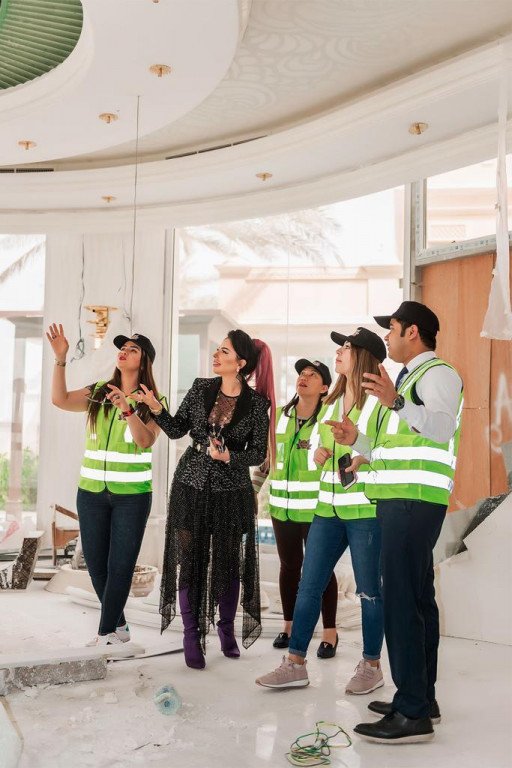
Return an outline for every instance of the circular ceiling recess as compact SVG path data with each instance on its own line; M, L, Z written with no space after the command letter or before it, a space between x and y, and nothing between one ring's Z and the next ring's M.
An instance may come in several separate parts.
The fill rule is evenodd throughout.
M82 4L80 0L0 0L0 90L11 88L30 81L50 71L67 59L77 44L82 29L83 19Z

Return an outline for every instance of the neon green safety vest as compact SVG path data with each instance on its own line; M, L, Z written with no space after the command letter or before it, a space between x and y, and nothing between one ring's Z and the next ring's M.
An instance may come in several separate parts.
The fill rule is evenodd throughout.
M459 443L463 396L461 391L455 434L449 442L437 443L413 431L399 414L382 406L378 410L378 433L375 441L372 440L371 469L366 484L366 493L372 500L387 499L404 499L419 500L447 506L453 485ZM429 369L439 366L449 365L437 357L419 366L409 374L401 384L398 391L408 401L414 402L413 397L414 386Z
M362 464L357 473L357 481L347 489L340 484L338 473L338 461L341 456L349 452L351 456L360 455L349 446L343 446L335 442L332 434L331 427L323 422L330 420L340 421L340 408L341 400L339 400L324 407L319 417L320 446L333 450L333 456L327 460L322 470L320 482L319 501L315 514L324 517L332 517L337 516L342 519L351 520L355 519L372 518L376 516L376 508L365 495L365 484L369 468L368 464ZM378 401L374 396L368 396L361 411L355 405L351 410L349 416L362 432L371 436L376 434L376 420Z
M80 472L79 488L91 492L98 493L106 489L115 494L140 494L152 491L152 448L141 449L135 444L127 421L119 419L119 409L112 407L105 416L105 409L101 407L98 413L95 433L91 433L88 426L86 433L86 448ZM128 397L128 401L133 407L137 405L136 401ZM94 392L105 383L98 382L95 387Z
M314 453L319 443L318 429L313 437L312 434L316 425L308 422L296 433L295 409L291 409L289 417L284 412L280 407L276 415L276 467L270 476L269 511L272 517L281 520L290 520L296 522L312 522L318 498L320 470L314 461Z

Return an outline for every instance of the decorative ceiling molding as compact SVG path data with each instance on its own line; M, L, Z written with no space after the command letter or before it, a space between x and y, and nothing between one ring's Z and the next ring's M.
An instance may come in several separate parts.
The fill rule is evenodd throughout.
M33 80L50 71L66 60L75 47L80 36L83 20L82 3L78 0L62 0L58 3L48 0L1 0L0 9L0 49L2 53L0 67L0 90L8 89Z
M217 87L230 67L238 45L239 33L239 0L223 0L219 4L204 0L177 0L157 4L142 0L83 0L84 19L81 37L73 52L58 66L34 80L0 92L0 166L25 164L28 158L18 150L17 141L28 137L38 145L29 153L31 162L47 162L61 157L93 152L131 140L135 135L135 117L137 100L140 95L140 137L171 123L196 107ZM151 66L156 64L171 66L171 75L162 79L150 73ZM106 112L116 114L120 118L108 125L98 121L98 115ZM54 0L25 0L35 6L61 6ZM24 0L8 0L22 5ZM37 49L37 36L32 42ZM27 22L27 31L33 27Z

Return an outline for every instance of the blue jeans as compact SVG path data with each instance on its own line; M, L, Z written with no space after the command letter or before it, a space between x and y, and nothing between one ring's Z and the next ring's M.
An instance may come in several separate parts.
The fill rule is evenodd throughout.
M384 636L380 567L381 530L377 518L344 520L337 517L327 518L315 516L311 525L306 545L303 568L293 618L292 632L289 645L289 653L305 657L320 614L322 596L336 564L348 546L350 550L356 583L357 594L361 597L363 644L363 658L370 660L379 660Z
M98 634L105 635L115 631L117 627L125 623L124 610L151 506L152 496L151 492L131 495L125 494L114 494L105 489L98 494L78 488L77 507L83 551L88 570L96 593L101 603L101 613Z

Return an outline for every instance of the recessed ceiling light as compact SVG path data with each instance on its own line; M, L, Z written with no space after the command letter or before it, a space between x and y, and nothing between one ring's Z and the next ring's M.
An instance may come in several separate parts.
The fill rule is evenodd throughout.
M261 172L256 174L256 177L263 181L267 181L268 179L272 178L273 174L268 172Z
M99 115L99 119L109 124L119 119L118 115L114 113L105 112L100 114Z
M20 140L19 142L18 140L18 145L26 150L28 150L37 146L35 141L28 140Z
M102 200L106 202L106 203L110 203L115 200L116 200L116 197L111 195L104 195L103 197L102 195Z
M409 133L416 135L420 135L426 131L429 127L428 123L422 122L414 122L409 127Z
M171 67L167 65L163 64L154 64L149 67L149 71L154 74L161 78L162 76L167 75L171 73Z

